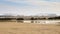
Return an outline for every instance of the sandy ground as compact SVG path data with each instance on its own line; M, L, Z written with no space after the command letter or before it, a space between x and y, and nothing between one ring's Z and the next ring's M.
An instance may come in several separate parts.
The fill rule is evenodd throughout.
M45 24L46 25L40 24L36 24L30 23L32 24L28 23L22 23L10 22L0 22L0 34L60 34L60 26L59 25L55 25L51 24L53 25L49 24L51 25Z

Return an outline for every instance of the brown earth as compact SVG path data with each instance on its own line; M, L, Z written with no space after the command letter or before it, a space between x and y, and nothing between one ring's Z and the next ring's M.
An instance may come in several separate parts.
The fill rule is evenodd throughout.
M51 24L53 25L49 24L50 25L47 24L43 24L45 25L41 24L36 24L30 23L32 24L28 23L22 23L10 22L0 22L0 34L60 34L60 26L59 25L55 25Z

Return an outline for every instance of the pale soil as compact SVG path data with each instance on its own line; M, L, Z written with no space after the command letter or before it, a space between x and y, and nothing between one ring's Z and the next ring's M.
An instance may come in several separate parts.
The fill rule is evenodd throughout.
M48 25L44 24L46 25L39 24L35 24L23 23L10 22L0 22L0 34L60 34L60 26L56 25Z

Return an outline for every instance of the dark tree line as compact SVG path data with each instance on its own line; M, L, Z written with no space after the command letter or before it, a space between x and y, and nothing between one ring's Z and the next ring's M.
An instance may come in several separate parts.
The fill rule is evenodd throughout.
M29 20L45 20L47 18L33 18L33 17Z
M55 17L49 18L47 19L60 19L60 15L59 17Z
M10 18L0 18L0 20L13 20Z
M23 19L25 18L0 18L0 20L25 20L27 18ZM30 17L32 18L28 18L28 20L46 20L46 18L38 18ZM60 16L56 17L52 17L48 18L48 20L59 19L60 19Z
M24 20L24 18L18 18L15 20Z

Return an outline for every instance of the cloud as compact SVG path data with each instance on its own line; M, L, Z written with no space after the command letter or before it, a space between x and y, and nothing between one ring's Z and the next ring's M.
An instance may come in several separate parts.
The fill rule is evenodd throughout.
M54 2L60 2L60 0L5 0L8 1L16 2L19 1L43 1Z
M48 2L48 1L52 1L52 0L5 0L5 1L13 2L21 5L23 3L23 4L26 4L30 6L23 6L22 7L17 5L17 7L14 6L8 6L8 5L7 6L4 6L4 5L0 6L0 8L2 8L3 10L1 10L2 13L15 13L15 14L23 14L23 15L33 15L38 13L56 13L56 14L60 14L60 2ZM57 1L57 0L55 0L55 1ZM54 0L53 1L54 1ZM58 11L58 12L57 12Z
M36 13L34 12L35 10L37 14L38 12L37 13L38 9L36 8L28 7L20 8L12 6L2 5L0 5L0 14L3 13L1 14L9 13L10 14L11 13L17 15L17 14L24 15L29 15L33 14L32 15Z
M35 5L53 5L53 3L58 4L56 3L60 3L60 2L47 2L50 1L60 1L58 0L5 0L8 1L18 3L23 3Z
M0 13L11 13L15 14L28 15L34 15L40 13L54 13L59 14L60 12L60 7L54 6L47 6L35 7L34 8L27 6L29 7L25 7L19 8L21 7L18 8L13 6L9 6L1 5L0 7L1 9L0 10L1 12ZM58 11L58 12L57 13L57 11Z
M60 0L41 0L44 1L60 1Z

